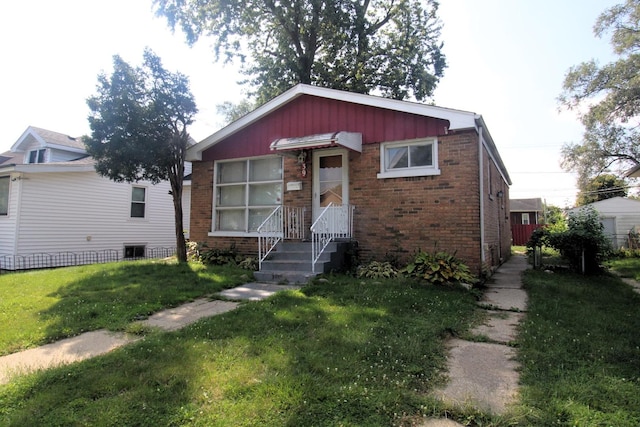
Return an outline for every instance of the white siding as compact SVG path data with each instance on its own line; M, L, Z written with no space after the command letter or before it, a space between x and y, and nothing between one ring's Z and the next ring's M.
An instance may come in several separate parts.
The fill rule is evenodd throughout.
M165 182L154 186L147 183L135 184L147 187L145 218L130 218L131 184L112 182L91 172L30 174L22 183L22 199L18 231L19 239L16 254L91 251L110 249L121 251L125 245L145 245L149 247L175 247L173 206L169 190L169 184Z
M81 157L86 156L86 154L55 149L49 149L48 158L48 163L59 162L65 162L77 159Z

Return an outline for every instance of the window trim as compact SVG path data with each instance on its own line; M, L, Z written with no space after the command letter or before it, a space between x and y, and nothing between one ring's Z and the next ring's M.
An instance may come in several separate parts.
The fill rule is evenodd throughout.
M440 175L441 172L438 166L438 140L435 138L422 138L409 140L386 142L380 143L380 171L377 175L378 179L406 177L410 177L427 176ZM430 143L432 147L432 166L410 167L386 170L386 163L387 149L399 147L407 147L419 145L428 145Z
M0 212L0 217L8 217L9 215L10 208L10 204L11 182L11 177L7 175L8 176L0 176L0 180L6 179L7 181L7 185L6 202L7 209L6 213L4 213Z
M209 236L240 237L258 237L257 231L247 231L249 226L249 218L246 212L251 208L257 209L264 208L270 208L274 209L279 205L261 206L251 206L248 204L249 198L249 193L248 188L250 185L280 183L282 195L280 201L280 207L284 202L284 180L285 176L284 165L284 157L281 155L268 155L264 156L248 157L227 159L214 161L213 176L212 210L211 217L212 218L211 229L208 233ZM240 185L241 183L218 184L218 169L220 164L235 162L244 162L247 164L245 181L241 182L247 187L244 195L245 203L243 206L222 207L221 210L232 210L242 208L245 213L245 231L229 230L216 230L218 208L216 203L217 201L217 190L219 186L225 186ZM249 181L251 170L249 165L251 161L269 159L275 158L280 159L281 165L281 176L278 180L262 181Z
M148 207L148 187L139 185L132 185L129 200L129 219L134 220L146 220L148 212L147 205ZM140 188L144 190L144 202L135 201L133 200L134 188ZM144 208L143 216L133 216L132 210L134 203L138 204L142 204Z
M521 224L524 225L531 225L531 222L530 215L527 211L526 213L521 213ZM525 223L525 219L526 217L526 221Z
M29 150L27 159L27 163L30 164L39 164L46 163L46 156L47 152L46 148L39 148L37 149ZM34 158L33 160L35 161L32 161L32 154Z

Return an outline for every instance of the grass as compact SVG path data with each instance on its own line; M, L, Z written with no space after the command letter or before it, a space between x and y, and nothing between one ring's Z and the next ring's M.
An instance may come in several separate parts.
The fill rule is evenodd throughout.
M633 279L640 282L640 258L636 257L630 257L628 258L614 258L608 261L607 261L606 265L620 275L620 276Z
M477 314L474 295L464 290L411 285L398 280L377 284L336 276L326 283L315 282L299 291L282 292L267 300L245 304L232 312L206 319L173 333L151 333L141 341L88 361L16 378L10 384L0 387L0 424L17 426L38 425L87 425L290 426L366 426L415 425L424 417L443 410L428 394L441 381L446 355L443 343L449 336L466 333Z
M616 278L609 275L589 277L568 273L553 274L530 270L525 273L524 282L529 295L528 315L520 327L519 350L522 372L521 410L527 420L524 425L541 426L640 426L640 313L640 295Z
M334 275L327 283L317 281L299 291L282 292L268 300L241 305L237 310L201 321L172 334L146 330L143 340L90 360L16 378L0 388L0 425L23 426L37 425L100 426L116 425L255 426L416 426L427 416L447 416L471 426L640 426L640 296L612 275L587 277L566 272L552 273L529 270L523 277L529 296L528 311L515 344L522 367L520 400L514 411L500 418L473 408L450 408L428 397L435 386L442 383L445 358L444 341L450 336L465 336L481 315L472 293L459 289L416 286L399 280L376 283ZM185 296L183 274L201 291L233 282L242 271L175 269L137 264L121 268L109 265L88 273L82 268L67 274L76 277L52 290L44 287L39 297L35 289L48 279L50 272L30 273L0 278L23 276L22 289L32 284L31 298L16 299L20 304L5 304L0 312L14 311L2 320L18 317L27 301L51 299L69 315L90 298L112 300L108 288L121 298L139 283L151 290L133 295L171 303L173 294ZM97 285L103 275L118 277L119 286ZM128 320L103 321L117 329L136 317L130 314Z
M156 261L136 261L55 269L0 275L0 356L88 331L103 328L111 330L124 330L134 319L146 317L151 313L248 281L247 271L231 267L207 267L196 264L185 265Z

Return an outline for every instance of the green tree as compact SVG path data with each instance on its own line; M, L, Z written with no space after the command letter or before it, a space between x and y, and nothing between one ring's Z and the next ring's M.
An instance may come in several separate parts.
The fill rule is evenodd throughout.
M572 110L581 111L580 118L586 129L581 143L564 145L562 152L562 165L564 169L579 172L579 186L585 186L591 178L615 166L621 171L640 163L640 146L637 142L640 137L638 114L640 108L640 0L627 0L626 2L608 9L600 15L594 27L594 32L597 37L601 37L606 33L610 33L613 50L618 57L616 61L600 66L594 59L571 68L565 77L562 93L559 98L560 104Z
M562 208L552 205L546 205L545 208L544 224L548 226L546 227L553 230L564 230L566 227L566 220L564 212Z
M212 36L216 58L228 60L240 59L249 85L254 88L258 104L277 96L298 82L360 93L368 93L375 90L390 98L425 100L431 96L446 66L446 62L439 39L441 26L436 14L438 5L437 0L293 0L286 2L270 0L154 0L157 15L166 17L171 28L181 27L191 45L202 36Z
M197 108L189 87L188 78L180 73L171 73L163 68L160 58L147 48L143 56L143 66L133 67L117 55L113 57L113 72L110 77L103 73L98 76L97 94L88 98L87 103L91 112L88 118L92 135L84 138L88 153L96 160L95 168L98 173L116 182L135 182L147 180L155 184L165 180L170 182L175 215L175 226L177 257L180 262L185 262L187 258L183 227L182 197L185 153L190 139L187 128L193 121Z
M576 206L583 206L590 203L615 197L626 197L628 192L628 185L624 180L612 174L601 174L590 180L586 183L584 187L581 187L577 197Z

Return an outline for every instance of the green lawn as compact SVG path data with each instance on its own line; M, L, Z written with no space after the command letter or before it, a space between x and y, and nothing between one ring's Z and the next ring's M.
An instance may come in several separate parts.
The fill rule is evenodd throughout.
M328 282L317 281L299 291L282 292L268 300L244 304L234 311L206 319L174 333L148 332L140 341L91 360L19 377L0 388L0 425L23 426L39 425L92 426L128 425L149 426L417 426L426 416L445 416L471 426L640 426L640 296L612 275L589 277L574 274L527 271L524 276L530 304L516 344L522 369L520 401L511 413L499 418L472 408L452 409L430 398L429 392L442 383L446 353L444 342L449 336L464 336L480 316L473 293L457 288L425 287L403 281L363 281L341 276L330 277ZM42 323L44 330L61 330L60 325L68 324L90 328L95 317L112 329L126 329L128 324L152 305L177 305L179 298L194 297L242 280L242 270L135 263L88 267L2 276L2 321L20 317L21 310ZM109 302L118 315L92 316L84 304L106 308ZM31 330L30 334L44 340L54 335ZM40 283L61 281L49 288ZM5 303L5 296L11 296L14 303ZM7 329L20 330L20 322ZM77 319L72 322L60 320L66 317Z
M6 354L88 331L103 328L114 330L124 330L134 319L147 316L152 313L247 281L250 272L233 267L207 267L197 264L181 265L159 261L136 261L6 274L0 276L0 355Z
M526 415L524 425L541 426L640 426L640 307L640 296L615 277L607 275L589 277L568 273L551 274L539 271L527 271L524 278L529 297L529 306L527 316L522 324L519 341L519 352L522 365L522 413Z
M140 426L177 425L210 426L374 426L409 425L423 416L442 411L427 394L442 378L445 356L444 340L449 336L465 333L476 318L475 299L469 291L412 285L403 282L367 283L338 276L329 283L316 283L298 291L283 292L265 301L244 304L234 311L207 319L172 333L150 333L142 341L88 361L18 378L6 386L0 386L0 425L136 425Z

